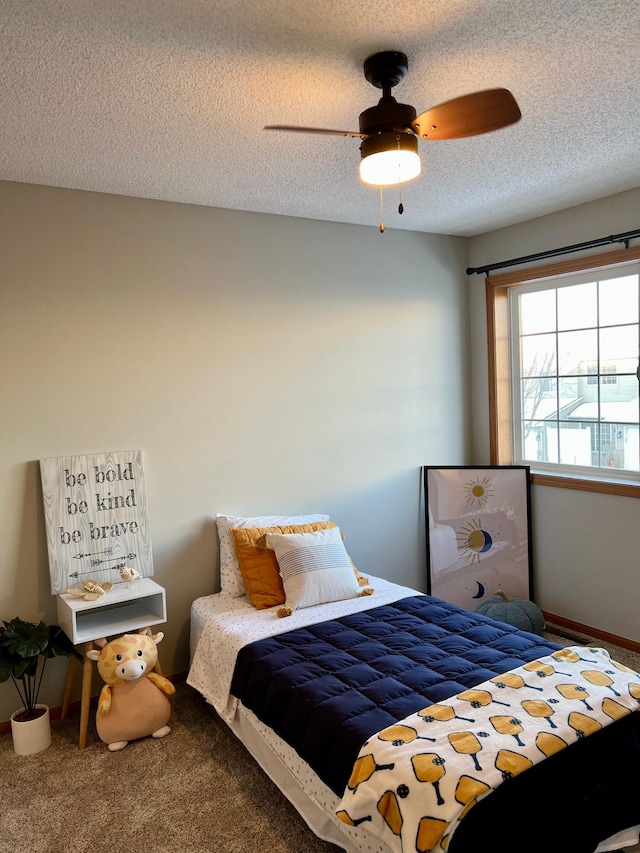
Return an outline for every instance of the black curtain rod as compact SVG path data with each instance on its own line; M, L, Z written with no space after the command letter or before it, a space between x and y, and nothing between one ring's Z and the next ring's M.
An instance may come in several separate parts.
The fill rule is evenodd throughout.
M476 268L466 268L467 275L483 273L487 274L493 270L561 255L586 249L593 248L613 243L625 243L625 248L629 248L629 240L640 237L640 229L600 238L581 243L541 252Z

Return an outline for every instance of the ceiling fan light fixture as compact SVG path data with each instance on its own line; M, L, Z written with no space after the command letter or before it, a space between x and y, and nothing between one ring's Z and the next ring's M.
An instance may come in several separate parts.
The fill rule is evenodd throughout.
M406 132L384 132L369 136L362 142L361 149L360 178L365 183L377 186L388 186L406 182L418 176L421 170L421 165L418 153L418 139L414 134Z

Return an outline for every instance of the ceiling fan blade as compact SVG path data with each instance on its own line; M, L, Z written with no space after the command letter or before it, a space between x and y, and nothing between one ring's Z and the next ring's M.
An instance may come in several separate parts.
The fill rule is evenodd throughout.
M290 132L308 133L326 135L335 135L347 137L357 137L366 138L367 135L359 132L329 129L281 125L275 125L273 126L265 126L263 130L277 130Z
M477 92L456 98L431 108L420 115L410 124L419 137L430 141L461 138L490 132L517 122L521 117L520 109L511 92L501 87Z

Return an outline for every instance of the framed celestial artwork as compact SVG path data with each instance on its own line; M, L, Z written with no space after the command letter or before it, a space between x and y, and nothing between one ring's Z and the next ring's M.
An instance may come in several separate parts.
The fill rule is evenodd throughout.
M485 600L501 589L509 598L532 599L532 583L530 487L530 466L445 466L437 467L423 466L427 565L427 593L473 611Z

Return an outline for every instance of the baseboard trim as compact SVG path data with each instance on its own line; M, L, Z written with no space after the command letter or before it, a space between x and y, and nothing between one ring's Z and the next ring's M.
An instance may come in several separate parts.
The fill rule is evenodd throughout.
M175 684L185 682L188 674L187 671L165 676L170 681ZM69 704L69 708L68 715L79 714L81 706L81 701L77 700ZM11 732L11 720L0 721L0 736ZM50 719L55 720L60 718L62 707L57 706L50 709ZM91 696L90 705L90 709L96 709L99 695Z
M547 621L572 631L602 640L635 652L640 653L640 642L616 635L552 613L542 610L543 615Z

